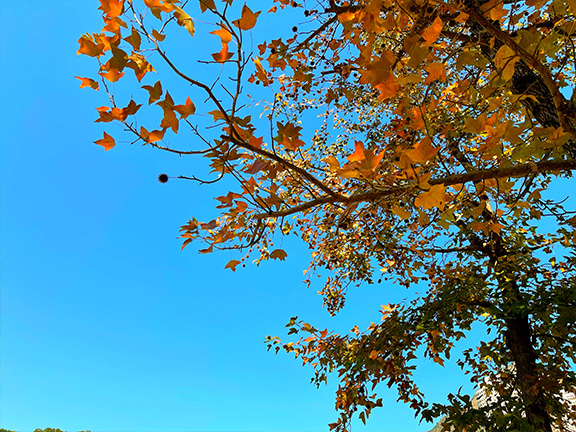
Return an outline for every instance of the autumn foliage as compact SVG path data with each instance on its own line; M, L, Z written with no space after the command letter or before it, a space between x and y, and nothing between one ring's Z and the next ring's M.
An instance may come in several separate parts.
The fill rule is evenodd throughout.
M197 155L208 159L214 177L179 176L208 184L224 178L236 179L237 188L217 198L215 219L203 222L193 218L180 228L184 247L194 240L204 242L202 254L226 248L240 251L225 267L234 271L242 261L286 260L287 252L272 245L276 236L296 235L313 250L307 275L323 274L325 283L320 290L327 311L334 315L344 306L347 291L357 285L388 281L410 291L409 301L390 305L384 292L378 322L344 336L292 319L289 332L302 338L286 343L269 336L268 347L293 353L315 369L314 382L321 384L336 370L340 384L335 400L340 416L331 428L345 432L355 414L365 423L372 409L382 404L374 388L381 383L396 390L399 400L410 405L420 419L430 421L447 415L446 426L454 430L549 431L576 416L558 395L575 389L576 297L576 212L565 199L574 188L571 173L576 167L576 2L560 0L381 0L255 1L239 4L232 0L100 0L104 28L80 38L78 53L95 58L99 67L92 78L79 77L81 87L107 92L110 103L97 109L97 122L121 124L130 141L179 155ZM499 395L497 404L484 408L473 407L469 398L453 389L446 404L429 403L412 377L416 359L423 356L441 365L453 355L472 381ZM477 349L453 353L453 346L479 322L490 331ZM118 144L109 128L96 143L108 151ZM128 87L136 100L118 96L113 89ZM269 25L264 35L257 30L262 20Z

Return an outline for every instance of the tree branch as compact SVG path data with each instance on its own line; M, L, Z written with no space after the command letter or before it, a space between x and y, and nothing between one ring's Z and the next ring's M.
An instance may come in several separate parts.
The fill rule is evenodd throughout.
M567 117L569 109L566 100L561 93L548 68L545 66L532 55L514 41L510 35L494 25L481 12L471 7L464 10L469 16L480 24L489 33L498 40L510 47L515 53L539 74L542 80L551 93L558 116L560 122L564 131L569 133L576 138L576 131L572 125L572 123Z
M272 152L269 152L261 148L255 147L244 141L231 136L222 135L221 138L260 155L273 160L281 164L285 168L299 174L323 191L332 199L336 202L346 200L346 197L335 192L324 184L318 179L304 169L297 166Z
M501 168L496 168L453 175L435 179L431 179L428 183L432 186L437 185L451 186L469 182L475 182L488 179L495 179L526 175L532 173L538 173L543 174L558 171L570 171L576 169L576 160L553 160L536 163L529 163L521 165ZM339 202L348 204L358 202L372 202L384 197L389 196L401 195L412 190L416 190L419 186L415 184L398 186L356 194L348 196L323 196L297 206L277 211L258 214L254 215L254 219L261 219L269 217L281 217L297 213L325 204L331 204Z

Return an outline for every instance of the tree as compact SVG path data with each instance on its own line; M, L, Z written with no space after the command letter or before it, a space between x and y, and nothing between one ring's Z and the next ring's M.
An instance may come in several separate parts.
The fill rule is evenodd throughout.
M293 353L315 368L314 383L321 384L335 370L340 380L335 403L341 417L330 428L345 432L355 411L364 423L373 408L381 404L373 388L383 382L424 421L446 416L444 424L453 430L548 431L575 415L559 395L562 391L575 391L576 295L576 216L558 191L576 168L576 72L575 67L576 3L559 0L339 0L254 2L240 6L231 0L203 0L181 3L176 0L100 0L104 27L100 33L82 35L78 52L98 59L100 80L79 77L83 86L107 92L111 106L98 107L98 122L119 122L135 142L179 155L200 155L208 159L214 177L178 176L206 184L234 178L238 187L219 197L219 217L204 223L193 218L181 228L184 247L194 240L206 242L202 253L234 248L246 256L225 265L232 270L250 256L258 264L267 259L285 259L286 252L273 246L274 236L295 234L313 250L308 274L327 273L321 292L328 312L335 315L344 305L348 288L387 279L415 293L411 301L382 306L380 323L344 336L291 318L289 333L301 338L287 344L269 336L268 347ZM427 357L442 365L454 346L478 322L487 327L487 336L478 349L458 353L458 363L474 383L485 382L499 399L489 407L475 408L466 394L450 393L447 404L428 403L411 376L417 356ZM275 34L252 50L251 36L262 19L275 23L294 22L293 35ZM147 106L112 91L124 81ZM107 132L97 143L109 151L117 143ZM216 39L219 51L205 56L204 47ZM176 77L153 82L154 70ZM171 144L177 138L191 144L180 149Z

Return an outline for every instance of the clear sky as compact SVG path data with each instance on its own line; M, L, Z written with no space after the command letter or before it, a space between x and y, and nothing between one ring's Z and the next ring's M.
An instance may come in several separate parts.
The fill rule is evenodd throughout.
M361 288L351 293L346 309L337 317L329 318L316 291L319 287L305 288L302 272L307 266L310 251L287 240L288 261L230 271L223 268L232 257L227 253L199 255L193 245L181 252L177 229L192 215L205 220L215 217L216 191L183 181L157 182L158 173L193 175L197 160L180 158L139 146L119 145L107 152L92 142L102 137L103 124L92 122L98 117L94 108L107 103L104 94L80 88L76 76L94 76L96 65L90 58L76 55L80 34L101 29L97 0L22 0L1 2L0 40L1 204L1 350L0 427L21 431L52 427L70 431L199 432L305 432L328 431L327 423L335 421L334 401L335 379L319 390L309 383L313 371L287 355L267 353L263 341L266 335L286 336L285 324L294 315L321 328L327 327L346 332L356 323L362 328L379 318L378 306L406 297L404 289L384 284ZM394 393L383 388L384 408L375 410L367 426L356 423L352 431L417 432L429 430L433 425L417 423L408 407L396 403ZM435 401L462 385L468 394L474 390L450 363L446 368L423 361L417 373L422 389Z

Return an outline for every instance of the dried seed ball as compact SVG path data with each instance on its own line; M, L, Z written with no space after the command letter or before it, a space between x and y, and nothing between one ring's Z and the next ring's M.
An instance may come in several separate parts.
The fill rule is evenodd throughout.
M292 31L295 32L299 31L298 30L297 26L293 26L295 27L292 27Z
M161 183L166 183L168 180L168 176L165 174L163 173L158 176L158 181Z

